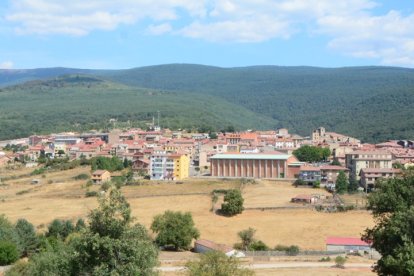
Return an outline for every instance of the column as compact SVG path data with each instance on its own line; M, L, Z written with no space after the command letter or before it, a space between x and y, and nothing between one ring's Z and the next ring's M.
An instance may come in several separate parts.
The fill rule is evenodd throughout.
M265 162L264 177L264 178L268 178L267 173L268 160L266 158Z
M238 177L238 161L239 160L235 159L235 177Z
M285 160L284 163L284 178L287 178L287 160Z

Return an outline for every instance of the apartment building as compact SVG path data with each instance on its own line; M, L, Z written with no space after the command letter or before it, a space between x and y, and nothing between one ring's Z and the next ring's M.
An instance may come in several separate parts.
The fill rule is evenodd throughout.
M392 169L392 162L393 158L391 153L387 151L379 150L375 150L367 151L357 150L359 151L354 151L350 153L346 154L345 158L346 162L346 167L350 170L350 174L356 178L354 179L360 180L360 173L362 169L372 168L377 169Z
M155 153L151 156L150 161L150 176L151 180L180 180L188 177L189 175L190 158L186 154L176 153L168 153L164 152L162 153Z

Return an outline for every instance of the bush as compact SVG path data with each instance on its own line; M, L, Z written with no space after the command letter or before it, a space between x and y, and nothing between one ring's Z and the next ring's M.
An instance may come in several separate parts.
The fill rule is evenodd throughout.
M98 192L96 191L86 191L85 196L86 197L96 197L98 196Z
M319 262L330 262L331 260L332 259L328 256L329 257L324 257L319 260Z
M18 250L16 246L13 242L2 240L4 241L0 241L0 265L2 266L11 264L18 260L19 256L19 254Z
M224 253L217 251L211 251L201 255L199 261L191 261L187 262L186 267L188 270L188 275L193 276L207 276L211 275L224 276L230 275L235 276L242 276L255 275L252 271L241 267L240 262L236 258L232 257L227 257Z
M295 256L299 254L300 249L299 247L295 245L287 246L282 245L278 245L273 249L276 251L285 251L287 255L291 256Z
M32 175L40 175L46 172L46 169L44 168L37 168L39 169L35 169L31 174Z
M252 251L265 251L269 250L269 248L263 241L259 240L257 241L253 241L250 245L248 249Z
M233 189L233 190L228 191L226 195L224 197L224 203L222 204L221 211L224 215L231 216L242 213L244 209L243 205L244 201L244 200L240 191L241 190L237 190Z
M286 254L290 256L294 256L298 255L300 250L298 246L294 245L292 245L286 249Z
M87 174L80 174L76 176L73 178L76 180L84 180L89 179L89 175Z
M344 265L346 261L346 258L342 256L337 256L335 259L335 263L337 267L342 268L344 268Z
M64 220L55 219L52 222L48 227L48 232L46 233L46 237L53 237L64 240L68 235L74 232L75 228L72 222L69 220L64 221Z
M313 184L313 188L320 188L320 181L315 181Z

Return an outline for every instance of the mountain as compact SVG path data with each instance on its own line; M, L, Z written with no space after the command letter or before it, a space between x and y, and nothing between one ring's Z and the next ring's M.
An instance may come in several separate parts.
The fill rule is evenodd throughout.
M171 64L167 65L152 66L123 70L96 70L68 69L70 74L87 74L118 86L124 85L126 91L142 91L146 89L160 91L169 97L173 95L188 103L189 98L196 109L205 101L209 100L210 117L215 119L200 121L198 117L186 116L185 125L180 121L173 124L179 127L195 126L199 125L215 127L231 124L240 128L285 127L302 135L309 135L313 128L324 126L329 130L354 136L366 141L380 141L390 139L413 138L414 134L414 97L414 69L387 67L357 67L335 68L262 66L227 68L187 64ZM22 72L14 80L15 84L30 78L44 79L48 77L56 77L65 68L31 70L29 76ZM260 118L257 124L253 124L244 117L222 117L223 109L237 110L251 119ZM117 117L120 110L111 108L106 109L113 117ZM5 84L4 72L0 70L0 86ZM152 112L162 108L151 104ZM102 89L102 96L107 97L108 89ZM178 101L175 109L182 109L182 103ZM57 87L52 93L60 93ZM21 94L26 89L21 86ZM138 116L130 119L140 120ZM220 119L226 121L219 124Z
M103 79L99 77L84 75L68 75L48 80L38 80L4 88L0 92L0 140L37 134L73 130L105 129L111 127L110 119L115 119L119 122L117 126L135 126L146 127L145 123L150 122L157 111L161 111L161 126L172 128L185 128L212 127L220 129L230 126L238 128L273 128L276 122L261 115L217 97L206 95L132 87Z

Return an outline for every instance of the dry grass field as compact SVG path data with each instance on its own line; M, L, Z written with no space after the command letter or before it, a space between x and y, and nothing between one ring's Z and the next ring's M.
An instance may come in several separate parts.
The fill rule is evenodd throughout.
M324 250L326 236L359 236L366 227L372 226L373 222L371 215L365 211L355 211L343 213L323 213L310 210L291 210L287 209L270 211L248 210L237 216L230 218L220 216L210 211L211 205L211 191L215 189L225 189L239 187L240 181L188 180L181 184L167 183L147 182L140 186L123 187L123 191L132 207L133 214L139 222L149 227L154 216L168 210L188 211L192 213L196 224L201 233L200 237L231 245L238 241L236 233L249 227L257 229L256 236L272 247L278 244L288 245L295 244L304 249ZM6 181L6 185L0 186L0 214L4 213L9 218L14 221L23 216L37 226L46 225L55 218L75 219L79 217L85 217L89 211L97 206L97 201L95 197L84 198L86 180L77 181L72 178L81 173L89 173L89 168L79 168L69 171L47 173L44 178L41 176L20 178ZM260 182L256 184L250 184L242 189L246 207L289 206L290 198L298 194L319 193L323 195L324 191L305 188L295 188L288 183ZM36 178L41 180L41 185L31 185L30 180ZM20 175L20 171L6 173ZM97 189L96 185L90 189ZM0 172L1 177L5 172Z

